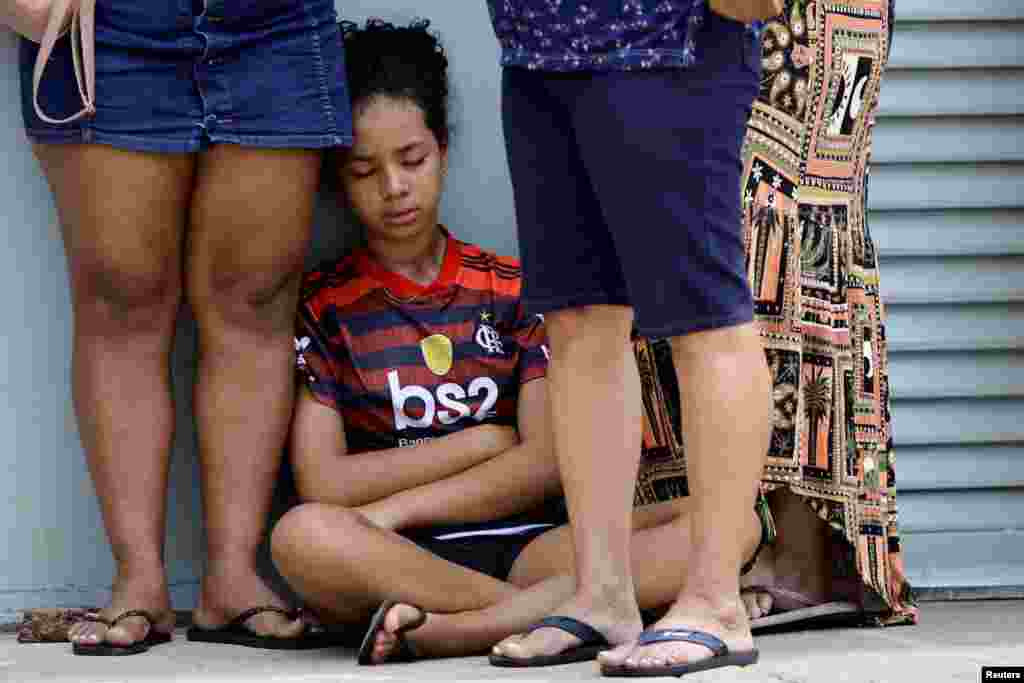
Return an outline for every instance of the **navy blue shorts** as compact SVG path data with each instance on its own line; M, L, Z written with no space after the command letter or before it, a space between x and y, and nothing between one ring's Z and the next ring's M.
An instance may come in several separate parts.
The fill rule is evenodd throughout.
M564 498L560 496L548 500L529 511L501 519L487 522L450 525L442 525L402 531L401 535L444 560L503 581L507 580L521 552L537 537L569 522L568 512Z
M23 118L29 138L40 143L102 143L129 150L170 153L194 152L212 143L226 142L255 147L288 148L319 148L351 144L351 115L339 29L332 0L98 0L96 10L96 116L59 127L39 121L32 106L32 71L38 47L23 39L20 52ZM40 104L49 117L62 118L80 109L68 38L60 40L42 82Z
M634 308L636 332L649 338L670 337L742 324L753 319L752 298L746 273L740 209L741 146L760 75L760 47L755 36L740 24L711 14L698 37L703 62L690 69L558 74L506 67L503 77L503 118L509 165L514 191L523 275L523 299L532 314L591 305L622 305Z
M502 581L507 581L517 559L526 546L539 536L550 530L550 527L533 529L512 535L476 535L452 538L439 538L430 530L401 534L422 548L447 561Z

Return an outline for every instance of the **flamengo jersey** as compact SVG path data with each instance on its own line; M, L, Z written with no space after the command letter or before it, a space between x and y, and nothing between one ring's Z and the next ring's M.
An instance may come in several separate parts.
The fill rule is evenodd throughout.
M514 426L520 385L545 375L547 350L542 320L525 316L520 303L520 269L517 261L496 256L448 235L445 255L437 281L424 287L383 267L363 248L327 267L310 272L304 279L296 339L297 365L315 399L341 413L350 453L407 446L486 422Z

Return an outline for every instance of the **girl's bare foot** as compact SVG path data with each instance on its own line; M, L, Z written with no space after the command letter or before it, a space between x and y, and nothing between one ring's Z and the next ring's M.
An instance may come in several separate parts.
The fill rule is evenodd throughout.
M828 602L831 589L827 526L799 496L785 491L777 491L770 495L770 504L776 520L778 535L776 543L764 549L753 569L741 579L742 598L749 618L754 619L769 615L774 611L784 611Z
M377 632L371 657L374 664L381 664L390 661L397 653L402 638L408 645L415 653L416 649L414 638L415 629L403 632L402 629L407 627L426 617L426 613L414 606L400 603L393 606L386 614L382 628Z

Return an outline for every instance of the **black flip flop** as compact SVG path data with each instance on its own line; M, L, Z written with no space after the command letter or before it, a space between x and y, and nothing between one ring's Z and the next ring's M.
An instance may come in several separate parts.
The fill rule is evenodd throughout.
M386 616L390 609L399 604L409 604L396 601L384 601L374 614L358 651L357 662L361 665L371 665L378 664L372 661L372 654L376 635L383 629ZM404 635L407 632L421 627L428 617L423 609L413 605L409 605L420 612L420 616L416 619L401 627L393 634L397 640L397 644L393 653L386 661L379 664L409 662L416 660L418 656Z
M697 644L706 647L712 652L712 656L698 661L679 665L637 668L625 666L601 666L601 675L608 677L662 677L667 676L680 677L686 674L729 666L738 666L743 667L756 663L760 655L756 648L746 651L732 652L722 640L711 634L703 631L683 629L659 629L643 631L638 639L637 647L664 642L684 642Z
M609 649L611 645L601 633L584 622L566 616L551 616L543 619L530 626L525 635L541 628L554 628L570 634L580 639L581 644L554 655L541 655L525 658L517 658L491 653L488 658L492 665L502 667L541 667L595 660L599 652Z
M279 613L291 621L301 617L301 610L288 610L272 606L252 607L241 613L224 626L212 628L203 628L195 625L189 628L186 634L188 640L194 642L235 645L255 648L277 650L303 650L324 648L339 644L337 636L320 627L307 624L299 635L294 637L283 637L255 634L244 624L255 615L267 612Z
M152 646L169 642L172 638L171 634L162 632L155 629L156 620L151 613L143 610L130 610L122 613L112 620L108 620L96 614L86 614L82 620L104 624L109 629L114 627L124 619L133 618L144 618L148 624L148 631L144 638L128 645L119 645L107 642L102 642L95 644L73 643L73 654L83 656L123 656L140 654L149 650Z

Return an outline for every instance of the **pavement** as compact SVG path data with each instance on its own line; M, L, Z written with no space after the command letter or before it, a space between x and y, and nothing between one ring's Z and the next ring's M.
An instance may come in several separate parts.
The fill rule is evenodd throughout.
M687 683L709 682L806 683L811 682L916 683L981 681L982 666L1024 666L1024 601L991 601L924 603L920 625L909 627L804 630L758 636L761 662L746 669L724 669L687 676ZM371 667L358 667L352 651L336 649L300 652L282 652L188 643L180 629L172 643L135 657L74 657L68 644L18 645L13 634L0 635L0 681L15 683L127 683L131 681L205 683L311 683L409 681L475 681L491 683L504 680L524 682L597 680L596 665L587 663L542 669L507 670L491 667L483 656Z

